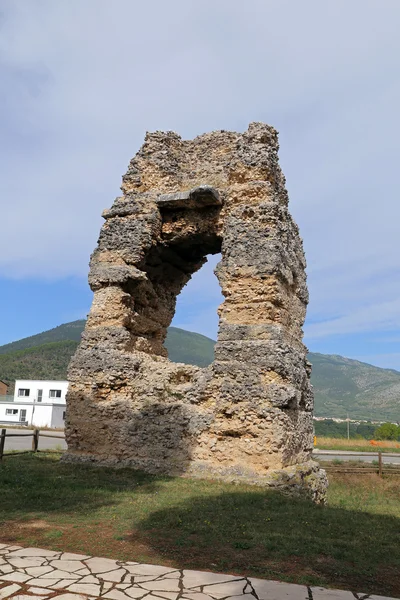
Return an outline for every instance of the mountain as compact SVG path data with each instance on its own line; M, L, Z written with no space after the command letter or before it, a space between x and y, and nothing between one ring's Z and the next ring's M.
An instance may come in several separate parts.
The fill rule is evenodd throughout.
M63 341L47 343L39 346L22 349L7 353L0 353L0 378L9 383L9 393L13 393L14 380L18 379L46 379L53 380L66 379L66 373L68 364L79 342L68 340Z
M78 320L72 322L66 323L44 332L1 346L0 347L0 355L35 347L54 342L67 341L74 341L79 342L85 326L85 320Z
M215 341L205 336L170 326L165 343L170 360L174 362L182 362L188 364L194 364L203 367L208 365L214 360L214 349Z
M400 421L400 372L390 369L384 369L355 360L336 355L327 355L315 353L310 353L308 358L313 365L311 381L314 387L315 401L315 415L346 418L347 414L354 419L364 419L396 421Z
M70 359L77 347L85 325L85 319L65 324L39 334L25 338L15 342L0 346L0 378L10 384L9 394L12 392L15 379L67 379L67 367ZM201 367L206 366L212 362L214 354L214 341L205 336L170 326L165 344L171 361L197 365Z
M384 369L340 356L309 353L309 360L313 364L312 383L314 387L316 416L346 418L348 413L352 419L362 419L400 421L400 372L388 369ZM42 333L0 347L0 378L13 383L16 378L36 379L65 379L68 363L77 346L85 324L84 319L65 324ZM206 366L212 362L214 353L214 341L202 335L170 326L165 344L171 361Z

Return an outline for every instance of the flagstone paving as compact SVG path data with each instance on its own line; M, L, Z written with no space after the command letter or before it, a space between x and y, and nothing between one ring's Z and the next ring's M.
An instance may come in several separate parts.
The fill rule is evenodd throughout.
M0 599L25 600L93 600L101 599L116 600L314 600L394 600L379 596L338 590L333 590L239 576L189 570L179 570L174 568L138 563L130 561L126 562L71 553L0 544Z

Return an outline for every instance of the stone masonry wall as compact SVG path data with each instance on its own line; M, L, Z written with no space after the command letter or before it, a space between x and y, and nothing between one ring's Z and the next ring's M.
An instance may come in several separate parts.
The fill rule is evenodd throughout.
M95 296L81 344L70 364L66 435L69 447L65 460L93 461L99 464L128 465L150 472L217 478L273 486L323 502L327 485L326 476L311 459L313 395L310 385L310 368L301 336L308 298L303 248L298 230L289 213L285 180L279 166L277 133L271 126L253 122L244 134L217 130L188 141L173 132L148 133L143 146L132 160L122 182L122 194L103 215L105 219L97 247L91 258L89 281ZM222 252L222 259L215 271L225 300L218 310L220 321L214 363L205 369L169 362L163 343L175 310L176 298L191 276L204 264L207 255Z

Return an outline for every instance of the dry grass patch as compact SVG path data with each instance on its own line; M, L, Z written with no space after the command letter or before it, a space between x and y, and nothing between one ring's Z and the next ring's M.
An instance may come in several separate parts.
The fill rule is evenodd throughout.
M315 448L330 450L345 450L357 452L400 452L400 442L392 441L383 441L351 439L336 438L317 436Z

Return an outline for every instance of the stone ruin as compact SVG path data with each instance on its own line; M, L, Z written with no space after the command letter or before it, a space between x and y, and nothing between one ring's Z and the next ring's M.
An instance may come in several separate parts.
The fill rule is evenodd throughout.
M174 132L147 133L144 144L131 162L121 187L123 193L103 215L105 220L97 247L91 258L89 281L95 296L80 346L70 364L66 435L69 450L64 460L133 467L154 474L185 475L270 486L324 503L327 484L325 472L310 458L313 445L313 396L302 331L308 299L304 254L298 228L289 213L285 180L278 163L278 136L271 126L253 122L244 134L219 130L186 141ZM170 362L163 343L174 314L177 296L193 275L207 261L207 254L223 254L215 271L225 300L219 308L219 330L214 362L206 368Z

